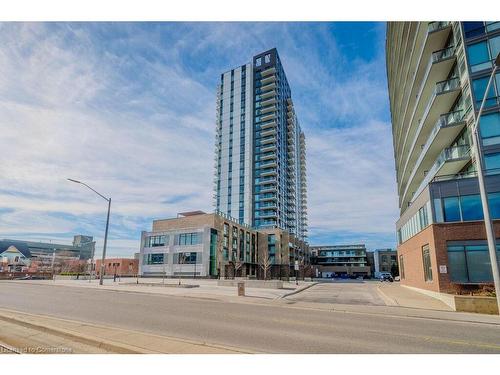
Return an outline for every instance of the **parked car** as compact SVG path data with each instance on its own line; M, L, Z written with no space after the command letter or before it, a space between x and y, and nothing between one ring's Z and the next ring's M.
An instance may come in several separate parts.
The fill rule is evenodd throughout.
M384 272L380 274L380 278L379 278L381 282L387 281L389 282L393 282L394 280L391 274L387 272Z

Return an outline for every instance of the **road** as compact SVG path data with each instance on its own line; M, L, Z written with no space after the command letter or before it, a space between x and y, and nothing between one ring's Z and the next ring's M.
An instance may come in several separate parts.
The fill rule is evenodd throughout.
M335 303L355 305L372 305L385 306L384 302L377 291L378 283L370 282L365 282L358 280L346 280L342 281L336 281L318 284L300 293L287 297L287 300L299 301L306 302Z
M187 339L237 347L255 351L273 353L500 353L500 325L404 317L310 309L273 303L262 304L225 302L215 300L135 293L57 286L0 282L0 307L20 311L94 323ZM334 284L325 284L328 290L328 285L335 290Z

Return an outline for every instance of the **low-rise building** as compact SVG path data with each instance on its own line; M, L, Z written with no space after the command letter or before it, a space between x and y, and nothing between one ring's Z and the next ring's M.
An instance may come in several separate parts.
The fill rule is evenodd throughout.
M393 277L399 276L398 261L397 255L397 251L392 249L378 249L373 251L373 273L376 278L380 277L382 272L387 272L391 273Z
M138 273L138 268L139 260L131 258L107 258L104 262L104 275L129 276L136 276ZM96 275L100 276L102 260L98 259L96 262L95 267Z
M363 276L370 277L372 273L368 264L366 248L364 244L356 244L354 245L333 245L311 246L312 262L315 267L318 271L318 276L327 277L346 275L351 276Z
M269 278L288 277L295 274L295 260L299 266L299 275L305 271L310 264L309 249L308 245L288 232L279 228L255 229L219 212L207 213L200 211L182 212L174 218L153 221L152 231L142 232L140 254L139 273L143 276L192 277L242 277Z
M3 272L14 270L33 273L38 272L54 272L56 273L65 272L67 265L75 263L74 261L83 261L78 263L83 263L92 258L95 250L95 242L91 236L75 235L72 245L47 242L27 241L7 239L0 240L0 258Z

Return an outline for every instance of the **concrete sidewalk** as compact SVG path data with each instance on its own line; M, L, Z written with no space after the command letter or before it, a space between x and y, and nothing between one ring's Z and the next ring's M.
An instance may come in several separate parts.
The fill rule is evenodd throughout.
M385 282L378 285L377 289L387 306L396 306L409 308L422 309L445 311L454 311L452 308L440 300L424 294L409 289L401 286L399 283L391 283Z
M40 348L47 350L56 348L67 349L71 352L84 353L117 353L140 354L232 354L256 353L252 351L204 342L199 342L157 335L100 325L14 311L0 308L0 319L2 326L2 331L0 335L0 339L12 346L19 348Z
M125 292L146 293L164 295L212 299L223 300L233 300L232 296L237 298L237 287L217 286L217 280L205 279L180 279L181 285L188 286L186 285L197 286L189 288L183 287L178 287L179 279L165 279L165 286L161 278L140 278L138 285L135 278L123 278L119 281L113 282L113 279L104 279L104 285L100 286L98 280L72 280L68 279L44 280L35 280L7 281L16 283L62 286L86 288L93 288L116 291ZM293 292L315 283L309 282L299 281L297 286L294 282L283 282L283 289L246 288L245 293L246 297L257 299L266 299L271 300L278 299L289 293Z

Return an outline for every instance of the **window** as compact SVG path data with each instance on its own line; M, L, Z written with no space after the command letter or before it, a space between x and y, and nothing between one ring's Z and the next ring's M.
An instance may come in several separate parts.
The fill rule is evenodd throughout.
M467 47L467 51L472 73L485 69L486 69L491 67L490 56L488 48L488 45L486 41L482 41L482 42L471 45Z
M496 36L496 37L489 39L488 43L489 43L491 54L492 59L495 59L496 57L500 52L500 36Z
M162 253L160 254L145 254L143 260L143 264L148 265L164 264L164 262L167 263L167 257Z
M468 195L466 196L461 196L460 199L462 214L462 221L473 220L483 220L483 214L480 196L478 195Z
M145 243L145 247L154 247L165 246L169 238L165 235L156 235L154 236L150 236L146 237Z
M480 125L480 130L484 145L488 145L500 143L500 138L495 138L500 136L500 113L496 112L497 113L492 113L481 116Z
M459 204L458 197L449 197L443 199L444 213L444 220L447 222L461 221Z
M448 265L450 277L451 281L456 282L469 282L468 276L467 267L465 256L464 246L452 246L448 245Z
M488 193L488 199L490 211L490 214L493 219L500 219L500 192L496 192L498 193Z
M484 34L485 33L484 26L484 22L463 22L464 31L465 33L465 37L468 38L479 36Z
M491 171L496 172L500 171L500 153L494 153L490 154L486 154L484 157L485 164L485 168L487 171Z
M474 92L476 103L476 108L480 106L485 94L487 85L489 80L489 76L473 80L472 84ZM490 107L496 104L496 98L494 84L492 83L485 102L485 108Z
M424 280L427 282L431 282L433 281L432 274L432 270L430 254L429 245L426 245L422 247L423 269L424 267Z
M196 245L201 243L201 233L193 232L195 233L187 233L179 234L178 236L178 240L177 244L182 246L189 245Z
M197 264L201 263L202 257L201 258L202 253L192 252L182 252L180 253L175 253L173 259L173 263L176 264Z
M491 266L489 254L487 245L485 241L466 241L462 243L450 242L447 247L448 253L448 263L450 271L450 278L452 282L467 283L473 283L492 282ZM500 265L500 246L497 246L497 259Z

